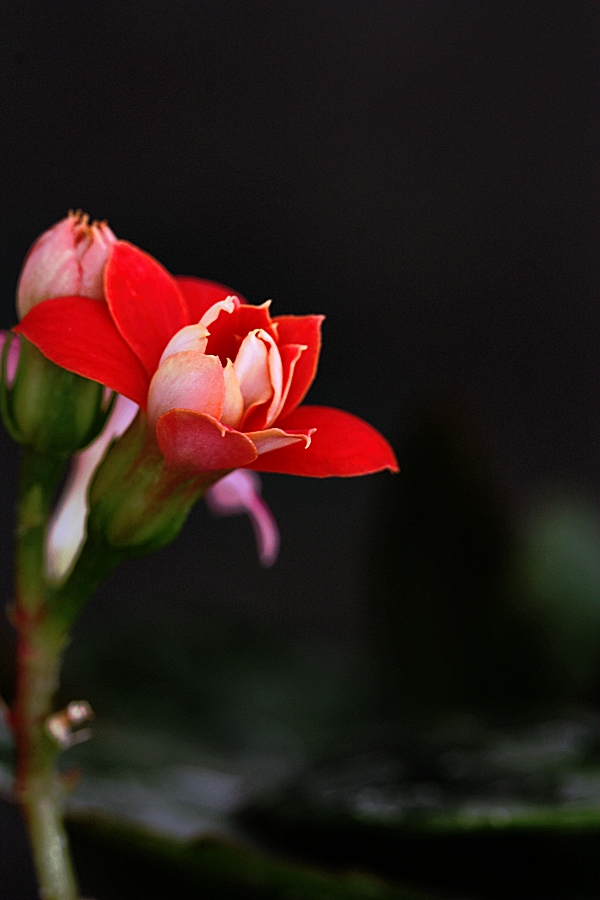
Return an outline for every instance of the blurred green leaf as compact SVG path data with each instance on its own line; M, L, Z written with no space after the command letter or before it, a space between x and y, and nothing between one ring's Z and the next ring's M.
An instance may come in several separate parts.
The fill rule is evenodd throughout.
M129 870L134 883L137 877L139 887L146 890L142 873L150 874L154 883L152 896L158 896L155 888L163 882L178 899L198 896L205 900L229 900L233 897L267 900L427 900L431 896L421 892L387 884L381 879L356 871L332 873L286 861L245 846L208 837L193 841L178 841L106 819L71 819L70 830L76 853L94 852L104 867L104 879L110 879L115 869L122 883L124 870Z
M311 765L288 784L267 794L255 808L278 825L337 828L384 829L401 834L459 833L489 831L529 832L544 829L549 831L600 832L600 722L595 714L580 709L571 715L516 727L492 729L473 717L449 719L427 727L405 727L385 736L363 733L353 746Z

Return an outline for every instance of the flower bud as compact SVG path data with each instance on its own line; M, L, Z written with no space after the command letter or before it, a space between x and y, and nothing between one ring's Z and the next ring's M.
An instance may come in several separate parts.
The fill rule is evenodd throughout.
M43 454L58 457L67 456L84 448L96 437L104 425L109 410L102 385L64 370L42 355L36 347L24 339L13 336L5 342L0 389L0 406L6 427L13 438ZM39 237L30 249L22 269L17 288L17 312L20 320L36 305L53 298L80 296L98 300L104 300L104 272L111 248L117 239L106 223L89 222L89 217L78 211L67 216Z
M17 312L20 320L32 307L46 299L64 296L83 296L99 300L104 298L103 274L110 250L117 239L105 222L89 222L89 217L79 211L69 215L40 236L30 249L22 269L17 288Z
M88 445L101 432L112 405L103 386L63 369L46 359L36 347L24 338L9 333L2 354L2 376L0 380L0 408L7 431L18 442L33 448L36 452L53 457L66 457ZM15 371L14 372L14 344L21 342Z

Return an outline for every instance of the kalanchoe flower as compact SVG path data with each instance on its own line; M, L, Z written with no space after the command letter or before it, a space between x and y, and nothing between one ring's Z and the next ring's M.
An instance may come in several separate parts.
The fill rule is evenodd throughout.
M88 445L104 426L110 408L98 379L89 380L54 364L26 340L12 336L5 351L0 376L0 409L6 428L16 441L44 455L55 457L66 457ZM69 293L102 300L104 296L104 272L111 247L116 243L116 238L106 223L89 223L87 215L71 213L38 238L30 249L20 275L17 291L17 313L20 319L31 309L49 299Z
M270 317L269 303L253 307L227 287L191 278L173 278L157 261L129 243L118 241L112 245L105 271L105 303L79 296L65 296L34 306L16 329L59 366L101 383L131 399L147 412L150 429L168 466L191 475L210 472L221 473L240 467L308 476L359 475L384 469L397 470L395 455L386 440L366 422L346 412L326 407L300 405L314 378L319 357L321 315Z
M40 236L28 253L17 285L17 311L20 319L35 305L47 299L70 295L78 295L100 300L103 296L103 272L111 247L118 240L105 222L89 222L89 217L80 211L70 214Z

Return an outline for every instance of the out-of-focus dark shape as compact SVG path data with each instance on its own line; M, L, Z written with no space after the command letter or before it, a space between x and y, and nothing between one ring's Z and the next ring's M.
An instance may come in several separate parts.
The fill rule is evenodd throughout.
M546 672L531 657L537 655L535 632L510 600L509 564L516 539L505 493L490 461L490 454L471 414L459 398L449 393L427 397L415 410L399 449L401 476L387 486L375 532L368 584L374 627L374 647L378 692L386 715L442 712L449 709L502 710L517 708L540 697L546 688Z
M554 489L546 491L531 503L522 527L513 571L523 588L518 594L523 610L532 620L552 659L556 670L560 671L559 700L592 700L597 706L600 696L600 513L589 500Z
M490 716L512 717L568 699L584 699L584 675L593 665L589 657L595 640L600 640L599 578L584 569L591 556L590 526L558 515L530 525L527 536L521 532L485 442L466 403L452 393L439 393L423 400L416 407L399 448L402 475L386 484L373 542L367 589L372 613L377 692L385 717L422 716L444 712L469 711Z

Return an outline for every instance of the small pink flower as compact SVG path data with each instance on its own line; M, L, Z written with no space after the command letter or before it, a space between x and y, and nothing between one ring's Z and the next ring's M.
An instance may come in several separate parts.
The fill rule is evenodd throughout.
M67 480L59 500L50 520L46 542L47 574L56 581L62 579L70 569L86 536L86 523L88 512L88 491L92 478L110 443L125 432L133 420L139 408L133 401L119 395L107 424L99 436L89 447L73 456Z
M217 515L226 516L247 513L251 520L255 535L260 563L265 567L271 567L277 559L280 541L279 531L275 520L269 508L260 495L260 477L252 470L239 469L232 472L212 486L204 496L210 510Z
M35 305L47 299L64 296L82 296L97 300L104 299L103 274L110 250L117 239L106 222L89 222L89 217L79 211L69 215L40 236L32 246L26 258L17 287L17 310L20 320Z
M20 340L11 339L6 361L6 385L10 388L14 381L18 365L20 350ZM2 355L5 343L10 333L5 330L0 330L0 356Z

